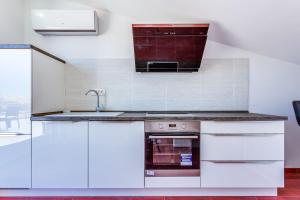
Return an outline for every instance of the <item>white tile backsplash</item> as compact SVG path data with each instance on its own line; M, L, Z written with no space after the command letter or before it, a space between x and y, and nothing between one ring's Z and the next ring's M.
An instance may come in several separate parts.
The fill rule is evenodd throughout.
M96 100L94 96L84 96L85 92L89 89L96 89L105 88L107 93L106 96L101 98L101 102L107 110L248 110L249 88L249 59L239 58L241 59L204 59L198 73L135 73L134 59L97 59L71 60L69 65L66 68L66 108L70 110L90 110L94 109Z

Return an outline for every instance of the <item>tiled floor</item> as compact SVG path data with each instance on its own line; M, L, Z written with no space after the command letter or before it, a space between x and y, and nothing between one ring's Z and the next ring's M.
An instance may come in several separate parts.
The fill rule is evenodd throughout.
M300 172L294 173L295 172L291 173L287 173L285 179L285 188L283 189L279 189L278 194L280 195L277 197L85 197L87 198L79 197L36 197L32 198L28 197L8 198L0 198L0 200L300 200Z

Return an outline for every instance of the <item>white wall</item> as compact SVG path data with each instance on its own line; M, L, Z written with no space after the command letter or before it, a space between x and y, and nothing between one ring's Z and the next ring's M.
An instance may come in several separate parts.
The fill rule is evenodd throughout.
M299 143L300 139L300 128L297 126L291 104L292 100L300 99L300 93L298 87L300 84L299 73L300 75L300 66L290 63L268 57L259 55L255 53L209 41L206 47L204 58L227 58L231 59L246 58L250 61L249 111L268 114L285 115L290 117L286 124L286 165L289 167L300 167L300 147ZM79 8L86 8L86 6L82 6L78 4L66 3L58 4L48 0L49 4L40 2L42 1L32 0L32 3L27 3L27 11L25 35L26 41L37 45L67 60L80 59L126 58L133 59L133 50L131 30L130 25L142 21L101 10L102 15L101 32L100 36L96 37L43 37L33 32L31 28L29 14L30 8L62 8L66 9ZM156 19L152 23L160 22Z
M135 73L134 59L80 59L78 60L72 60L72 65L66 68L66 108L70 110L95 110L95 97L91 96L85 96L87 89L98 89L103 88L107 90L105 98L101 98L101 102L106 110L211 110L248 110L249 78L249 59L204 59L198 73Z
M0 28L1 26L0 35L0 44L15 43L23 43L24 41L24 4L23 0L0 0Z

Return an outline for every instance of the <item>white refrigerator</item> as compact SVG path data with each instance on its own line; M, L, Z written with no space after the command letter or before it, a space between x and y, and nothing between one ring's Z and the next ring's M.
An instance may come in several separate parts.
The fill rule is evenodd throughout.
M31 67L31 50L27 49L0 49L0 188L30 188L31 184L31 124L30 120L31 112L31 79L32 74Z
M64 106L64 63L55 59L45 52L34 50L32 45L12 45L3 47L0 43L0 189L5 188L31 188L31 145L32 141L31 126L31 122L30 118L32 113L49 112L61 110Z

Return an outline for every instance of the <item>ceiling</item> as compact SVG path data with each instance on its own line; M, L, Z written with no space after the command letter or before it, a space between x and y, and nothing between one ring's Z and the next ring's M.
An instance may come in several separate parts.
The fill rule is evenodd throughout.
M209 39L217 42L251 51L257 53L294 63L300 64L300 0L203 0L109 0L67 0L74 2L81 3L98 8L107 10L114 13L127 16L132 18L137 22L161 23L166 22L173 22L177 23L190 22L210 22L211 25L209 35Z

